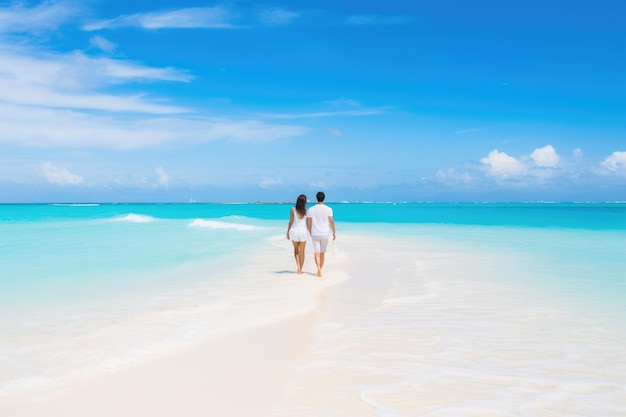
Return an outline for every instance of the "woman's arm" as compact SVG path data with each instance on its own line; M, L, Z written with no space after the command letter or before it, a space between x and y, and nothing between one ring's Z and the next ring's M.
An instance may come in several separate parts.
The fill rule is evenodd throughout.
M287 239L289 240L289 232L294 221L294 209L292 208L290 212L290 218L286 234Z

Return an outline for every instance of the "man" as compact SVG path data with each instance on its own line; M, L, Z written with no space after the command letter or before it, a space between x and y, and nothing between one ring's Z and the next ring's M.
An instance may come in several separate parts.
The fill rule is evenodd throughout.
M317 268L317 276L321 277L324 264L324 258L330 236L335 240L336 238L335 226L333 218L333 212L331 208L324 204L325 194L319 191L316 196L318 203L312 207L307 212L307 226L312 240L314 251L315 261Z

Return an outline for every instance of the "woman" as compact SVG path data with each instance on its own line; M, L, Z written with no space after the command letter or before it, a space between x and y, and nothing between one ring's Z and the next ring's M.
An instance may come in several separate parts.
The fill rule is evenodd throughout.
M294 253L297 269L297 273L301 275L305 257L305 246L308 235L308 231L306 223L306 206L307 200L305 195L302 194L298 196L295 206L290 210L290 219L287 231L287 239L291 239L294 249Z

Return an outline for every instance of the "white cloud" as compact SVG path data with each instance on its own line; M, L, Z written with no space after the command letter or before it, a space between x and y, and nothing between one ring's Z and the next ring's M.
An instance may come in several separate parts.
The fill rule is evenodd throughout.
M447 171L439 170L436 175L438 181L448 185L459 184L468 184L472 182L473 178L469 173L465 172L461 173L457 172L453 169L448 169Z
M389 25L408 24L413 21L413 16L401 16L397 15L395 16L373 15L356 15L348 17L348 23L356 25Z
M469 128L471 129L466 129L455 131L454 134L460 134L458 135L472 133L483 130L482 128Z
M176 69L169 67L161 68L149 67L129 61L124 61L107 58L97 58L95 59L90 59L89 63L101 69L99 73L104 77L113 82L146 81L165 81L188 82L195 78L186 71Z
M553 146L548 145L541 148L535 149L530 155L522 157L518 159L498 150L494 150L486 157L481 159L480 162L488 175L499 179L514 179L543 180L568 173L567 167L561 167L561 158L556 152Z
M105 52L110 53L114 52L117 48L117 44L114 43L101 36L95 36L90 39L90 45Z
M119 111L132 111L152 113L176 113L187 111L182 108L148 100L146 96L138 94L132 95L116 95L104 93L99 90L110 85L127 83L140 81L144 82L167 81L188 82L193 78L184 72L170 68L156 68L143 66L137 63L106 58L91 58L79 52L67 54L55 54L35 49L14 47L9 50L0 48L0 71L3 75L0 79L0 101L21 105L31 105L39 107L53 107Z
M87 31L94 31L104 29L112 29L126 27L138 27L146 29L150 29L177 28L181 29L194 28L234 28L232 21L235 16L226 8L219 6L213 7L197 7L161 12L140 13L136 14L119 16L117 18L92 22L82 28Z
M191 82L194 77L184 70L152 67L131 60L102 57L92 57L80 51L62 53L45 50L30 37L25 37L19 42L4 43L0 36L0 143L15 143L23 146L97 148L121 149L149 147L164 143L194 144L221 139L254 142L264 142L301 135L308 130L302 127L263 122L258 120L240 120L200 116L194 110L169 103L165 100L142 92L124 93L108 91L109 87L134 83L171 82ZM46 16L60 16L52 20L57 26L71 17L75 19L67 2L47 2L39 8L29 9L22 6L0 9L0 22L19 20L30 23L33 28L42 27ZM160 14L136 15L137 20L148 26L152 25L191 26L226 17L225 10L220 8L194 8ZM110 50L115 46L104 37L93 36L90 44L104 50ZM51 23L48 28L55 29Z
M4 105L0 104L0 112L3 116L0 120L0 142L18 143L22 146L124 149L151 147L164 143L191 144L207 142L220 139L247 142L268 142L282 138L302 135L308 131L305 127L276 124L270 124L254 120L237 120L192 116L177 116L167 115L146 117L142 115L126 115L123 119L107 113L106 115L70 110L33 108Z
M59 26L72 20L82 12L80 2L58 1L50 2L45 2L33 7L25 7L24 2L16 2L4 8L0 7L0 33L4 32L38 33L56 30Z
M325 182L313 182L309 184L309 187L320 190L330 189L329 188Z
M321 105L325 109L322 111L303 113L263 113L258 115L261 117L275 119L289 119L312 118L322 118L343 116L354 117L377 115L386 113L390 107L367 108L357 101L352 99L340 98L340 99L322 102Z
M342 98L337 100L327 101L321 104L329 110L316 112L304 113L262 114L258 115L266 118L281 119L317 118L335 117L340 116L350 116L357 117L384 114L387 110L387 108L368 108L363 106L358 102L354 100Z
M41 34L45 30L55 30L64 23L74 21L79 14L78 2L55 1L28 8L18 3L6 8L0 8L0 31L16 35L11 41L0 38L0 102L47 107L82 108L99 110L140 111L163 113L179 112L183 109L155 102L150 102L145 94L119 96L103 93L101 88L133 82L189 82L194 78L185 71L172 68L155 68L128 60L90 57L79 51L62 53L45 50L33 35ZM92 37L91 45L109 52L116 46L102 37ZM18 33L29 34L18 38Z
M337 108L361 108L362 104L357 101L353 99L343 98L338 98L340 99L326 101L322 104L332 107Z
M615 151L601 162L601 166L613 173L620 174L626 174L626 151Z
M559 156L551 145L544 146L546 147L536 149L531 153L530 157L534 162L536 166L540 167L549 168L553 168L557 166L559 162Z
M284 9L278 8L263 11L259 15L259 19L263 24L270 25L280 25L289 23L299 16L297 13L293 12Z
M488 174L492 176L504 179L523 176L527 173L527 168L523 163L503 152L499 152L497 149L490 152L488 156L480 160L480 163L484 165Z
M332 136L339 137L343 136L343 132L339 129L335 128L330 128L326 131L328 131L328 134Z
M64 185L81 185L84 181L82 177L78 175L72 173L66 168L58 167L49 162L42 163L42 170L44 175L48 182L55 184Z
M364 116L384 114L384 111L379 109L362 109L360 110L350 110L344 111L324 112L300 113L286 114L288 113L276 114L259 114L259 116L272 119L290 119L313 118L321 118L343 116Z
M259 183L259 187L264 189L271 188L275 186L280 185L283 181L278 179L270 178L262 178L260 182Z
M577 148L573 150L572 155L576 158L582 158L583 156L583 151L579 148Z
M168 174L166 172L163 167L159 166L155 171L155 172L157 176L157 184L161 186L167 186L169 182L170 178Z

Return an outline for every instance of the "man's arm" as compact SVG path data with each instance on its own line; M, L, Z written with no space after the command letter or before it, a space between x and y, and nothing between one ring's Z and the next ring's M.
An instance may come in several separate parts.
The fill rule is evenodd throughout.
M311 234L312 226L312 221L311 217L307 217L306 221L308 232L309 230L309 234Z
M335 225L334 220L332 216L329 216L329 222L333 235L333 240L337 239L336 238L336 236Z

